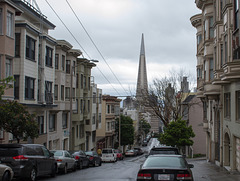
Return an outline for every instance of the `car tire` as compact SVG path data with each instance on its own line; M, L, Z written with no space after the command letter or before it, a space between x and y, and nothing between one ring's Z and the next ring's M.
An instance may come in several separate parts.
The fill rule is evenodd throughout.
M11 178L10 173L11 172L7 171L3 174L2 179L2 181L10 181Z
M29 179L31 181L36 181L37 173L36 168L33 167L30 172Z
M81 160L79 163L79 168L80 170L83 169L83 162Z
M100 166L100 160L99 163L96 161L95 161L94 166L96 167Z
M63 169L63 174L67 174L67 165L65 165Z
M55 177L57 172L58 172L58 168L54 163L53 169L52 167L51 177Z

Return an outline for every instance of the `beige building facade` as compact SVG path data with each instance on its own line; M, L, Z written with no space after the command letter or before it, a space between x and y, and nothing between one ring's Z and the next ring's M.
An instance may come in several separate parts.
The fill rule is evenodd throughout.
M240 151L239 143L240 135L240 115L240 100L239 96L240 86L239 87L240 79L240 71L239 24L239 0L223 0L219 1L213 0L209 0L205 1L201 0L195 0L196 6L203 12L190 18L192 24L197 30L196 36L197 40L197 97L201 98L203 105L203 118L204 130L206 131L207 147L207 158L208 160L226 168L231 172L240 171L240 163L239 159Z

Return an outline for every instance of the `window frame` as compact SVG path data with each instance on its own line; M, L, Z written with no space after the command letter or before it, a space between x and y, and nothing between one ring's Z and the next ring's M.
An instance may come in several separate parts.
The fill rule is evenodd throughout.
M6 35L10 37L13 37L14 31L14 21L13 23L14 19L14 15L13 12L7 11L6 22Z
M53 63L52 64L53 56L53 49L51 48L52 47L46 46L45 59L45 65L49 67L52 67Z
M21 45L21 34L19 33L15 33L15 57L20 57Z
M20 81L19 83L20 79L20 75L14 75L14 81L15 79L14 84L14 99L19 99L19 95L20 85Z
M0 10L0 35L3 35L3 11L1 7Z
M49 116L49 132L52 132L56 130L56 114L52 113L50 113Z
M224 118L230 119L231 113L231 93L229 92L225 93L224 94Z
M35 61L36 55L35 57L36 49L36 40L31 37L27 35L26 36L26 44L25 53L26 59L33 61Z
M57 69L58 71L59 67L59 54L55 54L55 69Z
M6 78L12 76L13 76L13 60L7 57L6 56L5 63L5 76Z
M35 79L31 77L25 76L25 100L34 100L35 94L34 92L35 88ZM30 87L32 87L31 84L33 85L33 88Z

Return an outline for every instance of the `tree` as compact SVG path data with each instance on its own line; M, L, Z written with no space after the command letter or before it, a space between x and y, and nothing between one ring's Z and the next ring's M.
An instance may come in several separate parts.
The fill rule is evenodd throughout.
M15 79L11 76L8 77L4 79L0 79L0 100L2 100L2 96L4 95L6 89L13 88L12 84L10 84L8 83L12 81Z
M144 98L137 104L142 105L147 108L150 113L158 117L163 123L165 127L168 127L168 125L171 121L175 121L180 117L182 116L183 110L181 110L181 103L185 97L189 94L189 92L185 93L183 93L181 82L183 79L183 77L191 77L189 73L187 76L182 76L187 74L182 69L178 72L174 70L170 71L169 76L161 77L163 78L156 78L153 80L153 84L149 86L149 90L144 92L143 91Z
M35 119L35 115L28 112L24 106L16 101L4 100L3 99L0 103L0 118L1 116L0 123L0 127L1 127L6 131L10 133L12 133L13 137L16 138L18 143L19 143L21 138L25 139L26 141L29 136L32 140L33 139L38 137L38 125Z
M185 120L178 119L177 121L173 121L169 123L168 128L167 126L164 130L164 133L160 134L159 140L161 144L165 144L169 146L176 146L179 148L186 147L184 146L189 146L193 145L194 141L190 139L196 136L195 135L192 129L192 125L188 126Z
M133 120L128 116L120 115L121 124L120 127L121 138L120 143L122 146L128 145L130 144L131 146L134 142L134 131ZM119 119L117 119L116 124L116 129L115 129L117 137L118 137L119 133Z
M137 130L143 131L145 135L150 132L151 126L146 120L142 119L141 121L140 119L139 129Z

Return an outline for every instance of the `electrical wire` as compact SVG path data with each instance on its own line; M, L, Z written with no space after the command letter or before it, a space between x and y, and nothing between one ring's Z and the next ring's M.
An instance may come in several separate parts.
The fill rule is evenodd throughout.
M67 3L77 19L80 24L89 38L90 40L93 44L96 49L104 61L107 65L110 70L118 82L121 86L123 90L124 90L127 95L129 95L128 93L123 86L113 71L110 66L107 62L106 60L100 51L96 44L93 40L88 32L81 21L78 17L77 15L68 1L69 0L66 0Z
M91 58L89 55L81 45L79 42L67 26L60 17L54 9L50 4L48 1L49 0L45 0L46 2L47 3L54 13L58 18L64 26L75 40L77 43L85 53L90 60ZM98 70L99 70L102 75L112 87L116 92L119 96L120 95L119 93L115 88L110 82L100 69L96 66Z

